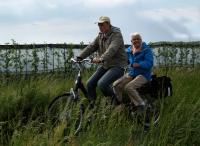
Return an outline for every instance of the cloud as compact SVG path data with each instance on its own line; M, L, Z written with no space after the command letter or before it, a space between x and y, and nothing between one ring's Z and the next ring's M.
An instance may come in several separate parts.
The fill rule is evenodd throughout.
M119 6L123 6L132 4L136 2L138 0L82 0L83 4L87 7L96 8L107 8Z
M148 10L140 12L140 14L146 17L148 17L157 21L161 21L166 18L174 20L184 20L189 21L200 22L200 19L197 18L200 18L200 9L196 7L191 7L189 8L179 8L169 9L161 8L163 9Z
M64 0L7 0L5 1L1 1L0 6L0 13L12 15L19 16L23 16L27 14L37 14L40 12L47 12L50 10L58 10L62 7L69 7L77 5L79 2L80 4L80 0L76 0L74 1L68 2Z
M10 13L14 12L13 13L21 14L21 12L23 12L25 10L32 9L32 5L33 7L36 3L35 2L37 1L29 0L8 0L4 1L1 1L0 6L0 11L6 13L6 12Z
M165 29L172 34L175 39L183 39L184 37L184 40L198 39L200 38L195 38L200 35L200 31L197 31L199 27L200 23L200 10L196 7L191 7L189 8L184 8L164 9L147 10L140 12L139 15L151 21L155 21L157 23Z
M13 24L6 25L8 24L0 24L0 31L2 35L0 37L1 43L3 43L7 42L11 39L13 39L21 43L34 43L32 42L39 43L43 43L44 41L50 43L65 43L63 42L70 43L68 42L78 43L81 41L83 41L88 44L88 40L93 41L89 39L92 34L93 38L96 36L98 31L96 26L93 24L87 21L78 20L70 21L63 19L51 19L49 20L40 21L36 21L33 23L27 23L12 25Z
M83 6L87 8L109 8L118 6L122 6L132 4L139 0L74 0L70 1L62 0L7 0L5 1L1 1L0 6L0 10L3 9L4 10L9 9L13 12L20 12L26 9L27 10L33 10L37 8L38 7L48 9L58 9L61 7L68 7L70 8L79 6L79 8L83 7Z
M200 39L200 10L196 7L200 2L196 0L190 5L191 2L187 0L181 3L181 9L180 4L181 0L176 0L170 3L166 0L161 1L157 0L149 0L148 3L144 0L71 0L73 1L65 0L0 0L0 33L1 31L0 40L2 42L6 42L13 38L14 39L19 42L41 42L45 41L52 42L78 42L83 41L87 43L93 39L98 32L98 27L93 23L102 15L106 15L110 17L113 25L121 28L126 43L129 42L129 34L135 31L140 32L145 40L154 41L167 40L171 41L182 40L195 40Z

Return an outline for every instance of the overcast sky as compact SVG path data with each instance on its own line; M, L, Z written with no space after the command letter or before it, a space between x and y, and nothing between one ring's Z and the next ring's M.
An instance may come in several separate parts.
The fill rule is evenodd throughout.
M195 41L200 40L200 0L170 0L151 0L0 0L0 45L9 42L13 39L20 43L75 43L79 43L82 41L87 44L92 41L98 33L98 26L93 22L96 22L100 16L105 15L110 17L112 25L120 28L121 30L126 44L130 42L130 32L139 32L143 36L143 40L147 42L164 41Z

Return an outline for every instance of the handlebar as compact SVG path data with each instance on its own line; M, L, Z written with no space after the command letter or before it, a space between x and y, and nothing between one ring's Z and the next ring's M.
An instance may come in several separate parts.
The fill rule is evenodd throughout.
M87 59L79 60L81 61L74 59L76 58L72 58L69 60L73 63L87 63L85 62L90 63L92 62L92 59Z

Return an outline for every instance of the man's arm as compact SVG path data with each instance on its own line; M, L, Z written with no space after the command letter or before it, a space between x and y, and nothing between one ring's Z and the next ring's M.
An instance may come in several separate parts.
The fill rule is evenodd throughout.
M83 59L87 57L97 50L99 48L98 39L99 41L99 36L97 36L94 41L85 48L84 49L80 55L78 56L81 57Z

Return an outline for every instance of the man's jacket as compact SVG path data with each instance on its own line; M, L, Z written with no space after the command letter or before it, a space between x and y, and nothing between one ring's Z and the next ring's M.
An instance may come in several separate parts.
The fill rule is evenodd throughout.
M85 58L92 54L93 52L98 51L99 54L101 59L103 60L103 67L106 69L116 66L121 67L125 67L127 64L127 58L125 50L123 38L119 28L112 26L109 32L105 34L104 34L100 32L93 42L86 47L80 55L80 57Z

